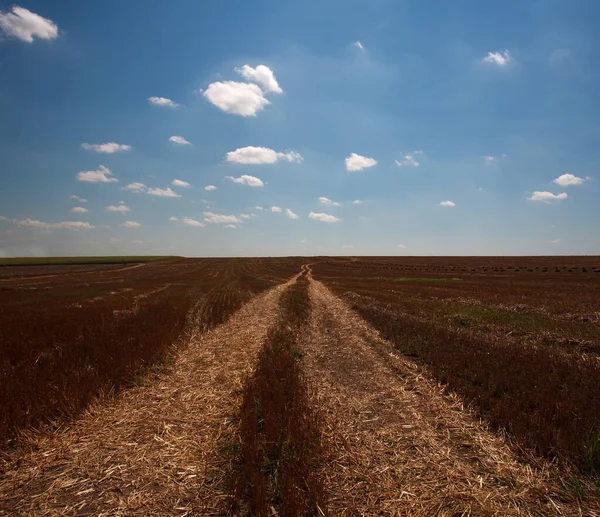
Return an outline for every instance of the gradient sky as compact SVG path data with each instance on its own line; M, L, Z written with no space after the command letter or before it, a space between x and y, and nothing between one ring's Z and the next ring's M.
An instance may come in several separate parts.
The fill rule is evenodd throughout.
M16 5L0 0L0 256L171 254L192 256L347 255L600 254L600 3L596 0L512 0L497 2L475 0L251 1L25 1Z

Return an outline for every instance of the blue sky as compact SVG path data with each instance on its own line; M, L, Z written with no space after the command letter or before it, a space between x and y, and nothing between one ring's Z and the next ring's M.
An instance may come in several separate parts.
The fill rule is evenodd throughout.
M600 254L600 100L599 4L596 0L480 1L231 1L215 2L179 1L25 1L17 5L0 1L0 256L131 254L173 254L190 256L347 255Z

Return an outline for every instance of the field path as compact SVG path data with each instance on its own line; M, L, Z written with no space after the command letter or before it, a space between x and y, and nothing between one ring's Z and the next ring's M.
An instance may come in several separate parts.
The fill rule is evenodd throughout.
M451 398L415 364L395 354L392 345L383 339L343 301L322 284L309 276L312 313L304 344L306 374L324 413L324 440L330 453L324 471L331 515L401 515L440 516L579 515L573 508L565 508L555 493L553 484L544 473L520 464L505 442L488 430L463 408L458 398Z
M207 333L193 333L190 344L177 358L174 365L165 372L149 378L146 384L127 391L110 404L98 404L67 428L51 436L31 440L32 451L15 453L7 458L0 458L0 515L75 515L134 516L209 515L222 514L224 501L223 478L228 455L219 450L233 432L231 422L239 408L243 376L252 366L269 329L277 320L281 292L293 279L251 300L226 322Z

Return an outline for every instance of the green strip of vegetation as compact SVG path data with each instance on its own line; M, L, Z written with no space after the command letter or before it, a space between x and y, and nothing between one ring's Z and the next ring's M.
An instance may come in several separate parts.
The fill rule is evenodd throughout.
M172 258L177 258L173 256L97 256L95 257L22 257L0 258L0 266L33 266L56 265L78 265L101 264L117 264L140 263Z

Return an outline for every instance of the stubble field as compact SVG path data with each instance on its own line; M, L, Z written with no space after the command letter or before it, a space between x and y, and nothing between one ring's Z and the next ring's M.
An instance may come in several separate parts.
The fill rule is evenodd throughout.
M164 259L136 262L13 265L0 268L0 515L600 515L600 260L596 257L310 257L262 259Z

